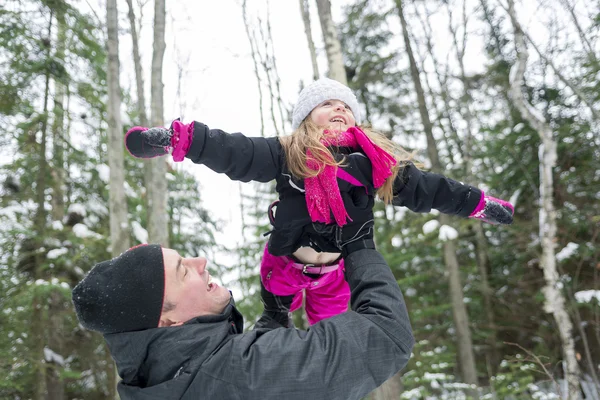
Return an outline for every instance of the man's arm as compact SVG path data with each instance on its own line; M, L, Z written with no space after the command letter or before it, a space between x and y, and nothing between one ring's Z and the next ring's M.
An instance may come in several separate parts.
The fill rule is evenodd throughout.
M394 183L394 197L392 203L397 206L404 206L413 211L425 213L435 209L443 213L467 217L471 214L478 204L481 198L481 191L473 186L463 184L439 174L421 171L410 162L400 172Z
M258 330L241 335L228 342L214 357L214 362L209 361L201 367L201 372L233 385L232 392L243 393L247 398L316 399L359 399L373 390L404 367L409 360L414 341L408 315L402 294L397 283L383 257L376 250L364 249L351 254L345 259L346 276L352 292L351 311L319 322L306 331L291 329L277 329L266 332Z
M210 129L204 123L194 121L193 140L186 157L195 163L205 165L217 173L224 173L231 179L245 182L252 181L267 182L276 178L284 162L282 148L277 138L247 137L240 133L230 134L218 129Z

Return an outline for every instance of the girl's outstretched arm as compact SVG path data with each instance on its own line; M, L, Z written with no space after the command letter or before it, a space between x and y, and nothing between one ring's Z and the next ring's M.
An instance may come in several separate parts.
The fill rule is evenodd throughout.
M125 139L126 146L131 155L138 158L151 158L171 153L175 162L188 158L195 163L205 165L216 172L225 174L231 179L245 182L252 181L267 182L273 180L281 170L284 164L284 153L278 138L248 137L240 133L231 134L217 129L210 129L203 123L194 121L188 124L184 124L177 120L172 123L171 129L134 127L127 132Z
M284 164L283 151L278 138L247 137L241 133L230 134L218 129L211 129L201 122L194 122L192 143L186 157L195 163L205 165L214 171L220 173L224 173L231 179L245 182L252 181L267 182L275 179Z
M443 213L479 219L490 224L512 224L514 212L514 206L506 201L489 196L479 189L456 181L439 174L421 171L409 162L394 181L394 197L392 203L399 206L405 206L415 212L428 212L432 209L436 209Z
M394 183L394 197L392 203L397 206L404 206L415 212L425 213L435 209L443 213L467 217L474 211L481 199L482 193L478 188L455 181L440 174L431 173L419 170L414 164L408 163L398 175Z

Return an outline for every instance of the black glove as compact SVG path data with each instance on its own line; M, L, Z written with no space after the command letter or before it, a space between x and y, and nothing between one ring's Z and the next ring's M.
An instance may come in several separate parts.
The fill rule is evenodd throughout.
M175 119L172 123L169 129L158 127L148 129L141 127L135 127L130 129L127 133L125 139L125 143L128 150L134 157L141 158L151 158L164 155L171 153L175 162L179 162L183 161L191 146L193 139L194 122L183 124L179 119Z
M150 128L150 129L137 126L132 128L126 133L125 140L125 144L127 149L131 155L137 158L152 158L169 154L171 150L171 139L173 135L172 129L170 129L159 127Z
M320 235L331 238L341 252L344 258L348 256L352 252L366 248L375 249L373 237L374 229L374 217L372 209L374 205L374 196L367 194L364 187L353 187L349 191L341 192L342 199L346 210L352 221L348 221L347 224L341 227L336 224L313 223L314 230Z
M482 196L481 200L476 208L469 217L482 220L493 225L502 224L513 224L514 206L509 202L489 196L482 192Z

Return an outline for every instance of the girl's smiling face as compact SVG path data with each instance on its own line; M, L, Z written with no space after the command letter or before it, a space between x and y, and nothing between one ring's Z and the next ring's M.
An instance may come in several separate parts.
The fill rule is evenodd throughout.
M344 132L349 128L355 126L355 118L349 106L341 100L326 100L313 109L310 115L313 122L320 128Z

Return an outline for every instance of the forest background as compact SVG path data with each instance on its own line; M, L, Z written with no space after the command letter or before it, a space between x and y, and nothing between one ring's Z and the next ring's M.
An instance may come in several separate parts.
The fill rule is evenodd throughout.
M492 226L438 214L417 214L376 204L376 241L403 290L417 341L409 366L370 395L371 399L528 398L600 399L600 266L598 245L600 229L600 63L599 59L600 3L590 0L332 0L233 0L214 2L117 1L7 0L0 8L0 399L116 399L114 365L100 335L83 330L74 317L69 291L92 266L141 242L161 243L187 256L207 255L216 276L233 290L249 330L259 314L258 267L268 225L265 210L275 198L273 184L238 184L187 161L177 165L163 158L145 162L131 158L123 148L123 134L132 125L163 126L178 117L253 136L289 135L290 111L301 87L324 75L348 84L357 94L368 123L414 153L428 169L471 184L516 204L513 226ZM295 324L307 325L300 311Z

